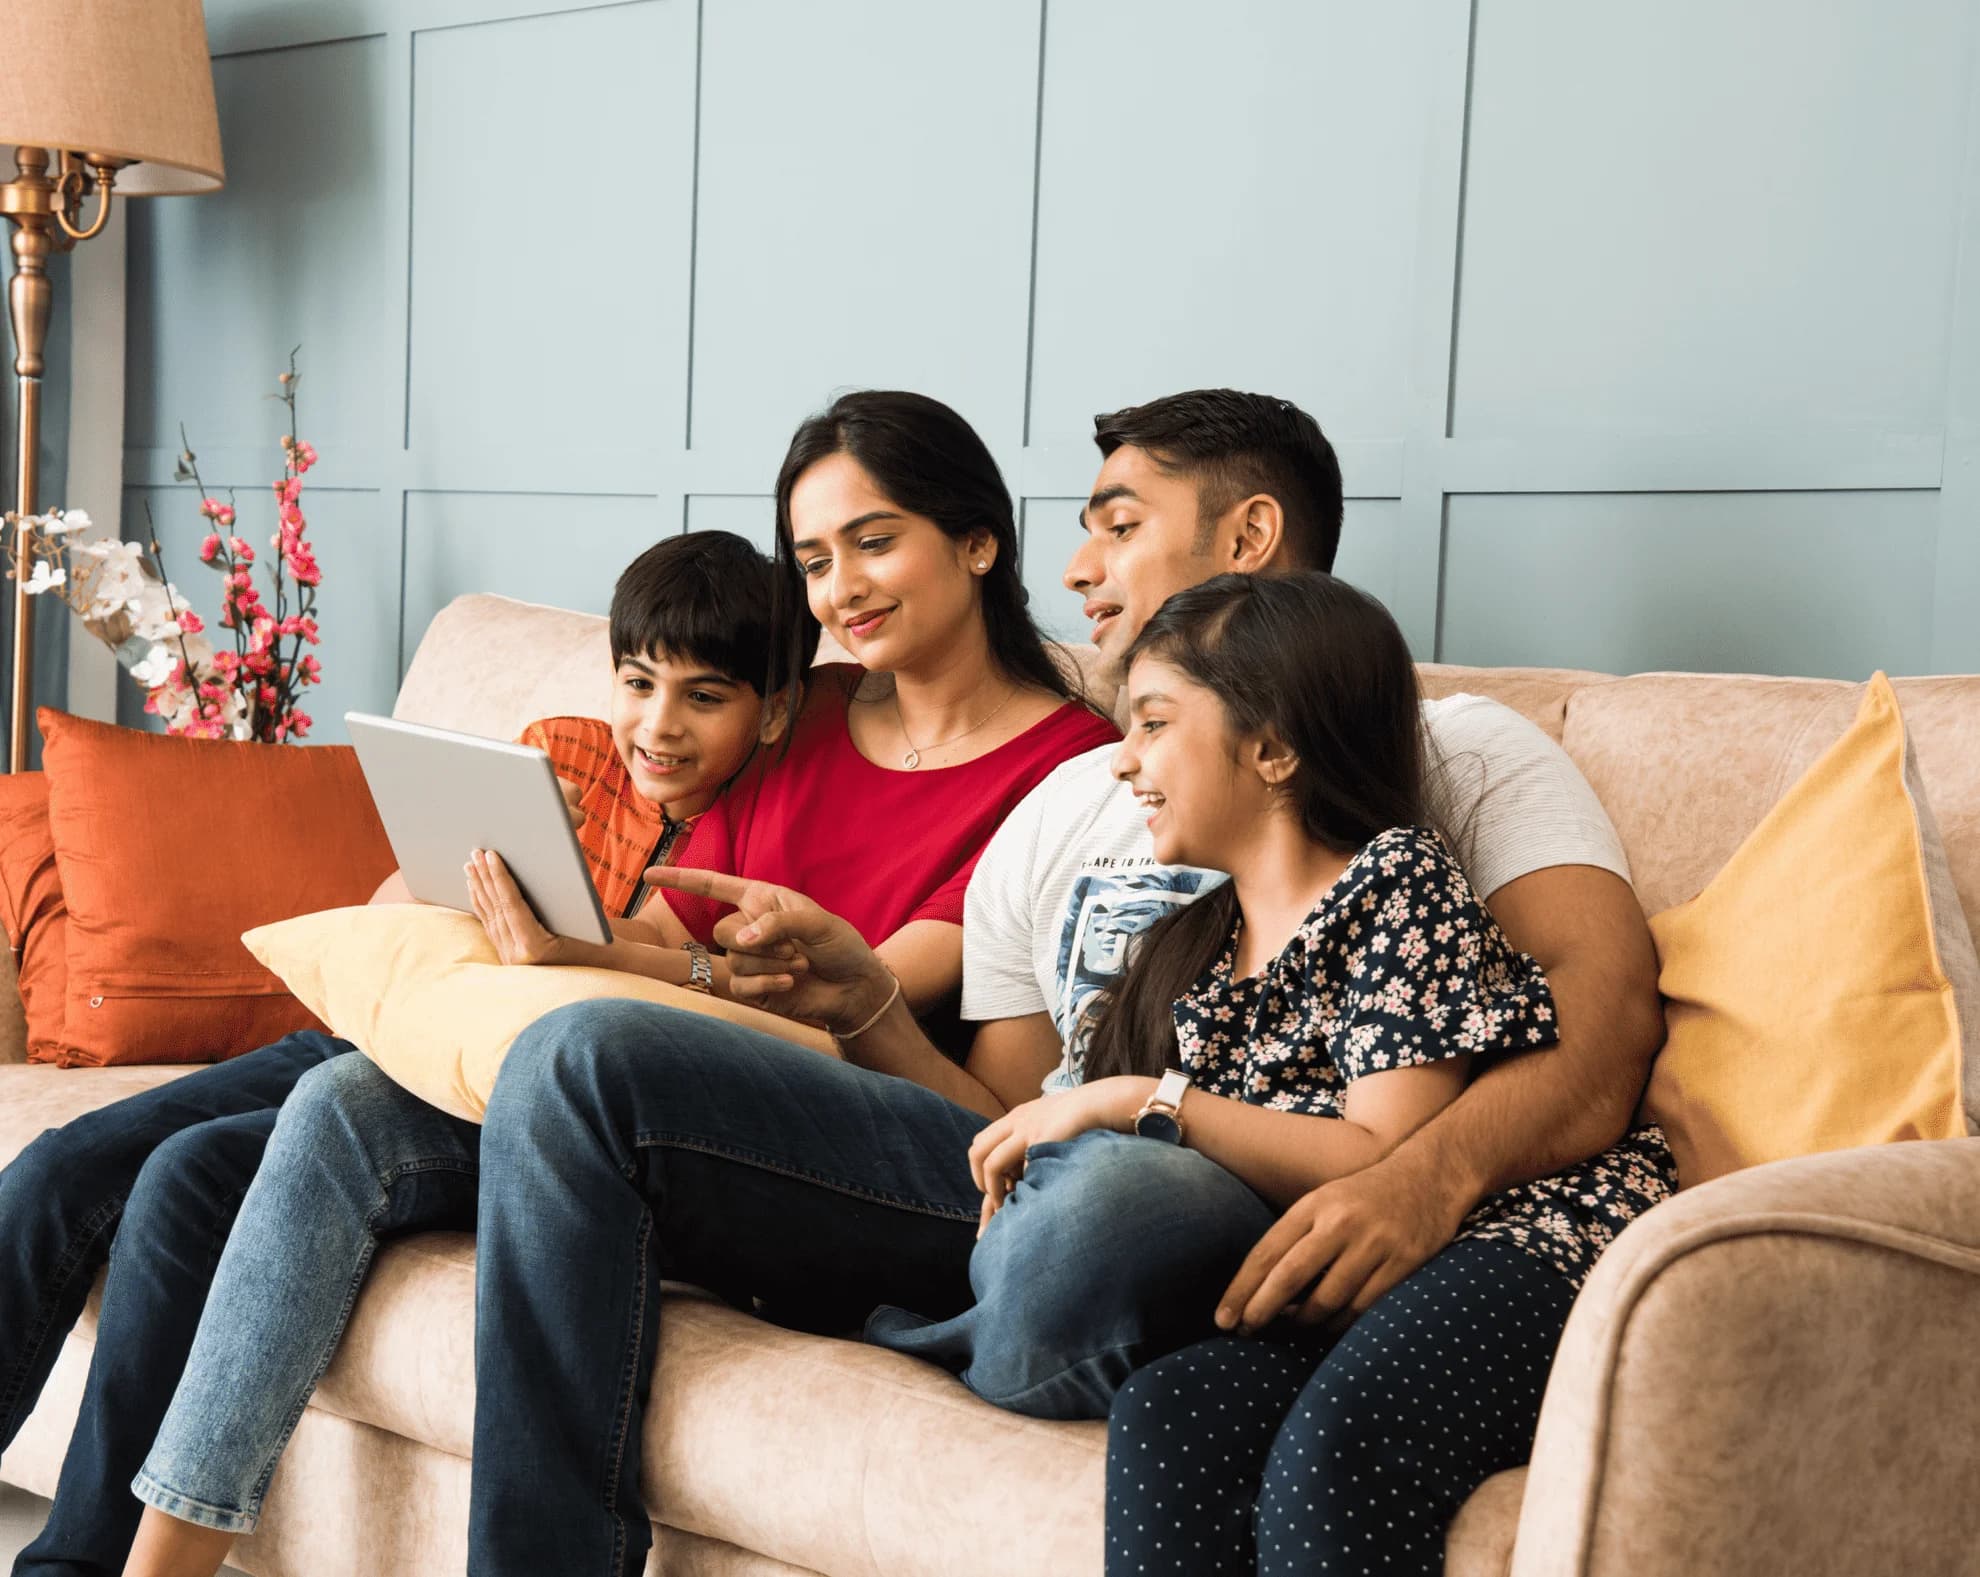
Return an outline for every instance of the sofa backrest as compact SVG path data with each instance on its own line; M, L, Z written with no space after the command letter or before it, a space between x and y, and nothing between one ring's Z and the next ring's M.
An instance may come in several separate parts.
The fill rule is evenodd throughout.
M1842 681L1754 676L1668 673L1617 677L1566 670L1477 669L1424 665L1423 686L1432 695L1464 691L1492 696L1521 711L1562 743L1593 786L1618 828L1646 914L1695 897L1775 803L1853 721L1865 687ZM1939 825L1969 928L1980 936L1980 676L1900 678L1893 682L1931 809Z
M1503 700L1565 746L1609 811L1629 856L1640 901L1651 914L1696 895L1781 795L1853 719L1864 687L1840 681L1697 674L1647 674L1624 678L1573 670L1467 668L1426 663L1419 672L1427 695L1469 692ZM606 704L610 665L604 619L478 594L457 599L437 615L414 656L394 711L401 718L510 739L537 717L561 713L598 714ZM1933 810L1941 827L1969 927L1980 933L1980 677L1898 679L1895 686ZM1073 655L1091 679L1092 648L1075 648Z
M603 618L481 593L457 598L435 616L413 657L394 707L395 718L494 737L513 738L532 721L554 715L602 715L609 699L610 659L607 621ZM1060 655L1099 704L1110 706L1114 692L1097 677L1097 651L1090 646L1059 647ZM820 642L818 663L851 661L847 653L828 636Z

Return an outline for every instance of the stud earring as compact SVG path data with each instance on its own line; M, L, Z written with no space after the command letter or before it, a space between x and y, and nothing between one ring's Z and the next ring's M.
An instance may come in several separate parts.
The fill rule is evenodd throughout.
M987 571L988 565L983 561L979 561L975 568L980 572Z

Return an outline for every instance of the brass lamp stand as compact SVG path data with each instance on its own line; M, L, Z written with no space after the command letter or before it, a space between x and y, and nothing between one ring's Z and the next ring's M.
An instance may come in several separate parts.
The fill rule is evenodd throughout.
M63 153L60 181L48 178L49 155L46 149L23 147L16 149L17 178L0 188L0 214L12 221L15 272L9 287L9 312L17 355L18 422L15 563L25 568L29 561L31 529L27 522L37 507L43 354L53 292L45 269L51 250L65 252L101 233L109 218L116 170L125 161ZM28 716L31 692L32 608L24 572L15 577L9 761L11 771L23 770L28 756ZM94 180L99 210L87 229L78 228L85 183Z
M31 603L24 589L32 533L24 519L36 513L44 351L52 301L48 258L101 233L110 218L114 190L129 196L174 195L215 190L224 178L201 0L5 0L0 5L0 159L11 146L16 175L0 187L0 215L11 221L14 268L8 292L18 394L15 556L9 770L26 768L32 689ZM97 211L85 229L82 210L93 195Z

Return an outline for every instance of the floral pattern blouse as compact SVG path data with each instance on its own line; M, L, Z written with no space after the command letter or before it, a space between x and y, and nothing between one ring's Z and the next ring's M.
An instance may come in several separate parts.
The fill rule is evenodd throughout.
M1514 948L1477 900L1455 858L1431 828L1411 827L1386 831L1361 850L1280 954L1255 977L1233 978L1241 922L1208 972L1174 1007L1181 1064L1201 1090L1258 1106L1342 1118L1346 1089L1360 1076L1466 1054L1481 1056L1548 1047L1558 1043L1553 997L1539 964ZM1550 1261L1576 1288L1623 1226L1675 1190L1675 1164L1660 1129L1646 1124L1591 1161L1487 1198L1468 1215L1459 1237L1509 1241Z

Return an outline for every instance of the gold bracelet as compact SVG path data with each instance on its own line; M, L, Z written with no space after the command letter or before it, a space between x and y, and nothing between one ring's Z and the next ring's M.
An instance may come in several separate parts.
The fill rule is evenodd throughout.
M832 1032L835 1041L842 1043L858 1038L874 1026L892 1007L902 994L902 986L896 975L892 991L880 1009L857 1028L845 1033Z

